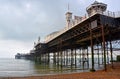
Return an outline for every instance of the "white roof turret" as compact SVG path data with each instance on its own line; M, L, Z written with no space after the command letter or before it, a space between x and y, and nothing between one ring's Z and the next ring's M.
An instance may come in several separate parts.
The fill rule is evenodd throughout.
M108 5L103 3L96 1L95 2L86 8L86 10L88 14L88 16L90 16L96 13L103 13L105 10L106 12L107 6Z

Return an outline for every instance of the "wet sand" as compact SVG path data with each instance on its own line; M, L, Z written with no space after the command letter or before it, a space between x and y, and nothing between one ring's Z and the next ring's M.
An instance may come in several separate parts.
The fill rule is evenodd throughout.
M7 78L9 77L5 78L0 78L1 79L120 79L120 62L115 63L117 62L114 63L114 67L112 70L111 65L108 65L107 67L107 71L101 70L94 72L83 72L79 73L65 74L52 75L42 76L33 76L29 77L31 76L27 77L11 77Z

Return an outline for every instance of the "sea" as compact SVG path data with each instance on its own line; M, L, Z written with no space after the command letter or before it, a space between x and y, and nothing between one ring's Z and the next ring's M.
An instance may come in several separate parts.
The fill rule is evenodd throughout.
M0 58L0 77L19 77L34 76L39 76L46 75L57 74L72 73L83 72L87 72L90 70L79 70L81 69L77 70L73 70L73 71L69 70L65 71L67 70L61 71L63 70L59 71L56 71L59 69L55 69L57 68L52 65L54 64L50 64L50 66L43 65L37 64L33 61L24 59L20 59L8 58ZM104 65L101 65L101 67L98 68L97 64L96 66L95 64L96 69L101 69L104 67L102 67ZM78 65L78 67L84 68L82 66ZM79 63L78 61L77 63Z
M8 58L0 58L0 77L11 77L26 76L31 75L35 73L35 71L34 62L33 62L29 60L20 59Z

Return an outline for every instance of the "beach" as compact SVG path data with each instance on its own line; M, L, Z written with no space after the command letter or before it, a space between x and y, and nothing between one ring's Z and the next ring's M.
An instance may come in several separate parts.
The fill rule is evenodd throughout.
M21 77L2 77L4 78L1 77L0 79L120 79L120 62L114 62L114 67L112 70L111 65L107 65L107 71L101 70L100 70L93 72L82 72L78 73L64 74L51 75L43 76L35 76Z

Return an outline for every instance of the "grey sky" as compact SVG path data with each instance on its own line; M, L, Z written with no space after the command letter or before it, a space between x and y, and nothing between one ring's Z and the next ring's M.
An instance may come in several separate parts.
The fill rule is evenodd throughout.
M1 46L0 53L0 57L13 57L15 53L20 52L29 52L30 49L32 49L33 43L33 42L37 40L38 36L39 36L43 39L48 34L54 31L62 29L65 25L65 14L67 11L67 5L69 2L70 6L70 11L73 12L73 15L84 15L86 12L86 7L95 1L96 0L0 0L0 48ZM119 7L120 7L119 2L120 4L120 1L118 0L98 0L98 1L106 3L108 6L108 10L113 11L120 11Z

